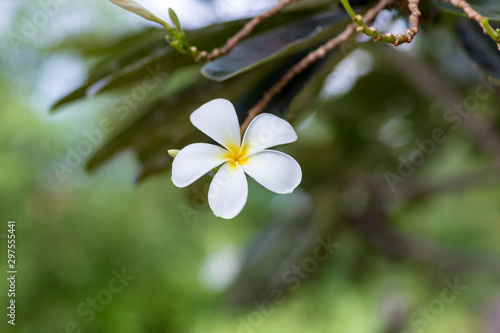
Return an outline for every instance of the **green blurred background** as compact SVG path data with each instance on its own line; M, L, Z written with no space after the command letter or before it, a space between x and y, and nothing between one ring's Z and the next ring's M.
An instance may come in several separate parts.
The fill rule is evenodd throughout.
M299 223L301 211L322 208L314 213L317 220L332 219L346 209L353 212L347 220L357 221L369 194L366 175L385 185L384 172L397 170L399 154L407 155L414 148L413 139L427 139L434 128L444 125L438 111L440 104L421 95L402 74L387 70L384 48L364 49L350 62L359 75L341 78L339 87L310 107L310 112L294 121L300 140L285 149L304 166L304 186L291 195L276 196L251 181L249 202L240 216L230 221L215 218L203 198L203 191L175 189L168 172L149 178L136 187L132 181L138 165L132 153L122 153L97 171L87 175L82 160L62 178L55 172L54 163L64 163L69 151L77 147L104 117L112 95L68 106L64 111L49 116L50 105L83 82L90 62L83 52L63 49L64 41L83 34L104 45L120 35L143 29L148 24L105 1L66 1L28 41L13 47L9 32L19 33L44 2L6 0L0 18L2 38L0 49L0 237L2 277L6 275L7 220L17 220L17 310L16 327L9 326L3 313L0 332L290 332L340 332L344 333L409 332L500 332L500 241L500 189L495 177L471 187L420 195L413 201L395 195L384 213L390 214L390 231L411 238L411 246L387 235L374 241L364 233L377 234L378 225L356 227L354 221L332 229L319 223L319 232L309 237ZM480 172L492 165L492 158L479 153L475 143L462 131L448 131L449 138L407 182L436 185L452 176ZM477 85L474 66L460 52L451 30L433 26L417 40L413 52L447 76L449 82L461 82L461 95L471 94ZM270 264L286 269L312 255L317 234L325 238L331 234L338 247L318 269L300 280L295 290L288 290L291 283L276 283ZM228 3L213 7L206 3L192 11L175 1L165 1L157 7L173 7L188 27L199 27L221 19L243 17L246 10ZM481 103L480 113L495 125L500 94ZM467 288L450 303L439 303L444 289L456 280ZM123 269L131 278L118 293L109 293L109 282ZM285 292L285 298L271 307L265 300L270 285ZM8 283L4 277L0 283L2 312L6 312ZM106 301L90 316L88 301L96 297ZM297 256L291 261L276 259L293 250ZM436 306L428 319L418 309ZM365 96L367 90L380 97L374 102ZM273 2L256 2L256 11ZM302 248L301 237L313 239ZM190 81L189 71L179 79ZM429 45L440 43L439 52ZM372 218L378 211L367 211Z

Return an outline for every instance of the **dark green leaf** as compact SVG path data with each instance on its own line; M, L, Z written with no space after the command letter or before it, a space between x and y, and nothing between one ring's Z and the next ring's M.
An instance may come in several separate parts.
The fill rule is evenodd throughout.
M218 81L223 81L270 61L285 58L320 42L330 38L350 21L349 17L342 10L334 10L336 11L313 16L302 20L243 41L239 44L227 55L217 59L205 65L202 70L203 75L210 79Z
M264 111L284 117L291 111L295 117L299 112L311 111L310 104L315 100L325 78L335 65L351 51L338 48L329 56L311 66L290 82L285 90L273 98ZM189 113L185 113L181 118L164 125L166 130L163 138L153 138L134 148L143 165L136 177L136 181L140 182L151 175L169 170L172 162L166 151L171 148L180 149L190 143L195 142L197 137L201 141L206 140L205 136L191 126L187 119ZM277 65L274 61L266 67L275 69L265 71L269 73L257 84L244 86L240 93L239 97L231 99L235 104L240 120L242 120L247 116L247 112L270 86L276 82L291 66L307 54L309 50L295 55L284 63ZM229 85L233 82L240 81L240 76L226 82L220 83L209 81L214 85ZM179 132L179 128L183 129L183 135L175 138L168 137L167 133ZM191 110L198 106L192 105ZM157 109L165 109L164 106ZM199 101L199 106L203 101Z
M58 101L52 107L52 111L63 105L83 98L87 96L89 91L94 85L103 87L106 82L110 82L112 77L119 77L115 73L121 69L145 57L149 57L154 53L159 50L167 48L164 38L165 31L156 29L148 29L122 39L122 40L114 45L108 47L108 49L100 50L96 49L94 52L106 54L106 59L102 61L91 70L86 83ZM101 83L97 84L100 80Z
M106 58L91 70L87 83L82 86L55 103L52 108L53 111L65 104L79 100L89 95L89 91L94 94L104 91L110 91L116 88L120 88L128 82L133 83L143 79L145 74L144 70L140 66L155 68L159 65L162 71L169 72L183 65L192 63L189 57L180 55L175 52L169 53L173 50L165 43L165 31L161 29L148 29L126 37L113 45L104 48L96 46L94 53L99 54L105 54ZM240 20L217 24L191 31L186 31L187 38L192 45L196 45L200 49L208 50L223 45L225 41L241 29L247 20ZM254 30L255 34L261 33L311 14L323 10L323 6L313 6L309 10L287 12L272 17L265 21ZM166 57L154 57L168 50L166 54L176 59L173 63ZM68 41L69 48L75 46Z
M225 98L229 100L234 100L264 77L266 73L264 69L260 71L254 71L230 81L222 83L218 83L202 78L196 83L170 97L143 110L143 116L133 123L126 129L110 140L94 154L88 162L86 167L89 171L100 165L120 151L133 147L142 162L150 158L150 153L155 151L159 146L169 143L171 148L183 148L193 137L195 130L189 121L189 114L203 104L215 98Z
M173 24L179 32L182 30L180 22L175 12L172 8L169 8L169 16Z
M500 53L497 44L488 36L484 35L481 29L475 24L467 20L464 20L457 25L456 29L458 37L467 53L472 60L477 63L479 67L488 78L491 81L495 81L500 84Z
M292 119L305 111L311 111L318 96L323 87L324 82L327 77L338 64L342 60L349 55L349 54L360 46L359 44L353 44L349 42L342 45L331 52L331 55L327 57L322 61L318 63L318 67L310 77L305 81L304 86L294 97L290 102L288 108L288 118Z

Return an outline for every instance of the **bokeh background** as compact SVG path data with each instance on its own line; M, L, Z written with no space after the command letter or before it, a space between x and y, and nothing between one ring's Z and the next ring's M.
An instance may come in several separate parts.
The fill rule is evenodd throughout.
M320 98L292 119L300 140L285 148L304 168L304 183L293 195L277 196L250 181L250 198L243 212L231 222L214 217L205 202L203 184L187 190L174 188L168 171L148 178L137 185L133 181L140 164L132 152L120 153L91 174L84 171L86 156L80 156L62 178L57 169L107 114L117 95L109 94L67 105L56 113L48 113L52 104L85 82L88 69L96 63L95 44L104 49L125 36L153 26L105 1L20 1L6 0L0 12L0 237L2 277L6 275L7 220L17 220L17 326L6 324L7 281L0 278L2 313L1 332L282 332L492 332L500 332L500 190L495 167L499 96L498 88L476 108L481 121L454 129L441 117L456 95L459 102L474 94L480 82L478 67L465 55L453 29L456 18L432 18L414 44L395 50L383 46L363 47L350 54L329 76L321 89ZM275 1L162 1L140 2L167 20L167 8L174 8L186 28L199 28L213 23L253 16L272 6ZM402 155L406 158L415 148L415 140L428 139L435 128L445 128L448 137L401 185L401 191L391 192L383 173L396 172ZM334 241L335 249L308 274L289 272L312 256L319 239ZM440 76L443 86L419 81L420 64ZM111 280L124 270L130 278L119 292L109 293ZM466 287L451 302L443 302L442 294L455 282ZM35 14L50 9L50 19L28 31ZM406 21L387 13L392 31L404 29ZM276 305L267 303L271 290L281 290L284 295ZM141 115L132 108L130 117L114 125L122 129ZM189 69L174 80L179 86L194 79ZM88 298L104 300L92 312ZM12 41L12 34L32 36L18 43ZM481 150L485 142L491 142L492 149ZM91 147L94 152L104 142L100 141ZM402 58L409 66L396 66ZM284 272L296 280L282 279ZM419 311L431 308L428 316Z

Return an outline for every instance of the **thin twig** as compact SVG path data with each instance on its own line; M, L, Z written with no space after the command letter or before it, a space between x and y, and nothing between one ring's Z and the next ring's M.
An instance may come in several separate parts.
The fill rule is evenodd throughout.
M483 16L478 12L474 10L468 2L464 0L443 0L450 3L457 8L462 9L469 18L476 21L483 29L486 34L486 32L484 25L483 27L482 20Z
M341 43L345 42L356 32L357 26L354 22L346 27L346 29L338 35L316 49L312 51L298 63L291 68L280 80L267 91L263 95L261 99L253 108L248 111L248 114L245 120L241 126L241 131L243 134L251 121L262 112L274 96L281 92L284 87L296 76L302 72L313 63L324 57ZM380 0L379 3L366 12L363 19L367 22L374 20L378 13L387 6L393 3L395 0Z
M467 1L463 0L443 0L451 4L457 8L462 9L467 16L472 20L474 20L483 28L483 33L490 36L498 45L500 51L500 34L492 28L489 22L487 17L485 17L471 7L471 6Z
M376 42L380 42L391 43L396 46L406 43L410 43L419 31L419 18L421 15L419 8L419 4L420 0L408 0L408 7L411 13L409 20L411 25L409 29L406 30L404 34L398 34L395 36L389 32L384 34L379 31L373 26L369 27L363 20L362 15L355 15L355 14L350 5L348 0L342 0L342 3L353 20L358 26L357 31L361 32L372 38Z
M411 14L409 18L410 24L410 28L406 31L404 37L408 40L406 41L401 41L404 42L411 42L411 41L419 31L419 18L421 15L421 13L419 9L419 0L409 0L408 3L408 7L411 13ZM398 37L397 35L396 38Z
M205 51L201 51L198 56L195 60L197 61L204 60L209 61L219 57L228 53L243 39L249 36L254 29L263 21L280 12L284 8L290 4L299 0L283 0L274 7L268 11L261 15L255 17L247 23L244 26L239 32L228 40L225 45L220 48L216 48L210 52Z

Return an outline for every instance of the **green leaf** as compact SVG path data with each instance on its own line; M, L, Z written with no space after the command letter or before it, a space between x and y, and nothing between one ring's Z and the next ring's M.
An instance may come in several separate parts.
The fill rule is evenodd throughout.
M315 100L325 78L332 69L349 51L339 48L323 59L312 65L290 82L286 89L272 99L264 111L284 117L291 111L296 115L300 112L310 111L307 104ZM172 159L167 156L166 151L171 148L182 148L190 143L207 140L206 136L193 128L188 121L188 114L184 114L181 118L164 125L165 133L179 132L178 128L182 128L183 135L175 138L166 136L162 139L156 138L143 143L139 146L132 147L143 164L136 177L136 182L140 182L154 174L167 171L171 168ZM244 86L236 97L230 100L234 102L240 121L246 117L249 110L269 87L273 84L295 63L307 54L309 49L290 58L286 62L277 64L274 62L264 67L266 75L256 84ZM211 81L213 86L239 84L236 82L247 82L246 74L228 81L221 83ZM164 105L156 109L166 109ZM200 101L198 107L204 101ZM127 137L132 136L127 133ZM293 107L289 108L292 103Z
M496 83L500 83L500 53L497 45L490 37L485 35L479 27L472 22L466 20L459 23L456 28L458 38L469 57L475 62L491 82L496 81Z
M176 70L193 64L193 61L189 58L177 53L171 49L166 47L155 52L123 68L100 80L93 85L88 90L88 95L93 96L105 92L113 91L123 87L143 85L144 80L153 77L158 77L162 80Z
M73 102L86 97L94 85L99 86L103 86L105 81L111 81L111 77L118 77L116 72L125 67L145 57L149 56L156 51L162 48L167 50L167 46L164 40L165 31L156 29L149 29L126 37L113 45L109 45L104 49L95 49L94 53L104 55L107 57L93 68L90 72L86 83L79 87L69 94L53 104L51 111L56 111L59 107L68 103ZM74 45L68 44L70 48Z
M266 88L282 76L288 67L305 55L310 47L299 54L292 54L284 61L278 58L269 60L267 64L235 78L221 83L199 78L195 84L190 83L176 92L165 93L160 96L161 91L154 93L163 100L155 102L150 97L133 110L137 114L142 114L119 131L91 157L86 166L87 170L93 170L120 152L129 149L135 152L142 166L136 181L141 181L150 175L168 170L171 165L171 160L168 156L167 149L174 148L181 148L190 143L208 139L189 123L189 114L204 103L214 98L227 98L236 104L245 99L247 103L237 106L241 119ZM175 76L179 69L192 63L192 59L177 54L164 42L164 31L153 30L125 38L103 52L110 54L91 70L88 83L63 99L61 105L81 98L87 95L97 95L103 92L121 89L130 84L134 85L144 79L145 68L158 66L163 71L170 71ZM214 25L193 31L187 32L190 42L202 49L210 49L221 45L244 25L246 19ZM257 27L253 33L260 34L275 29L279 26L316 14L325 8L313 6L310 10L282 13L267 20ZM271 101L271 106L285 109L295 95L310 79L306 79L303 84L298 81L291 90ZM167 85L177 85L169 76ZM253 91L254 95L248 95L248 91Z
M149 29L127 37L111 48L108 56L90 71L88 79L86 83L52 105L52 111L56 111L62 105L84 98L88 95L95 96L102 92L115 90L128 84L132 85L143 80L145 75L147 75L146 68L158 69L164 72L170 72L176 69L194 63L190 57L179 54L164 41L165 34L163 30ZM240 20L213 25L205 28L187 32L188 38L202 48L210 48L222 44L244 24L244 20Z
M148 66L154 68L159 65L163 71L171 71L178 67L193 63L189 57L176 54L178 52L169 53L172 49L165 41L165 31L161 29L147 29L125 37L109 45L102 46L102 42L94 46L91 53L106 56L102 61L91 69L86 83L55 103L50 110L55 111L63 105L80 100L89 95L93 95L123 87L128 81L132 84L144 78L145 72L141 70L139 65ZM249 20L239 20L220 23L192 31L186 31L187 39L199 48L209 50L222 45L241 28ZM274 16L260 24L254 31L255 34L261 33L311 14L324 10L323 6L312 6L309 10L293 11ZM64 42L56 48L61 49L66 46L70 48L79 48L84 42L74 43L74 39ZM171 55L177 59L173 62L164 57L154 57L168 50L167 54Z
M162 29L147 29L147 30L139 32L120 41L116 44L109 48L108 52L104 53L105 57L96 65L91 68L89 72L89 81L95 82L136 61L149 55L154 52L168 47L164 39L165 35L165 31Z
M203 78L165 99L152 105L146 106L142 111L143 115L124 130L106 143L91 157L86 166L87 170L93 170L116 154L129 148L133 148L141 161L146 161L157 151L159 147L168 143L169 148L181 148L194 139L198 133L201 141L206 138L189 123L189 114L203 104L215 98L225 98L229 100L236 100L241 94L260 81L268 73L269 67L262 70L252 72L227 82L221 83L214 82ZM160 154L168 154L163 149Z
M56 111L62 105L87 97L94 97L104 92L108 92L130 86L135 86L144 82L144 80L150 77L159 77L163 80L170 73L172 68L181 68L193 62L180 55L165 46L164 48L152 53L151 54L113 72L106 76L102 77L100 75L88 80L88 82L71 93L58 101L52 106L52 111Z
M304 88L298 93L294 97L291 101L288 107L288 117L293 119L305 111L313 111L313 106L317 100L318 96L322 89L325 81L328 76L339 63L342 60L346 57L353 51L362 46L359 44L353 44L348 42L340 46L336 49L332 51L330 55L318 63L318 67L310 77L304 84Z
M491 20L500 21L500 2L497 0L468 0L468 2L472 8L484 16ZM467 15L462 10L457 8L451 4L443 1L433 0L433 3L440 8L446 11L463 16Z
M272 62L258 69L220 83L204 79L166 99L142 110L143 116L114 138L108 141L88 162L87 169L92 170L123 150L133 149L143 166L135 177L139 183L151 175L167 171L171 165L171 160L166 152L172 148L181 148L190 143L202 141L208 139L189 123L189 114L198 107L213 98L220 97L229 99L235 104L240 120L245 118L249 109L253 107L264 91L277 81L291 66L307 54L309 49L289 58L285 61ZM338 62L354 48L333 50L331 55L312 65L288 84L285 90L273 98L264 112L272 112L283 117L287 114L290 104L294 105L290 110L296 115L300 112L308 111L307 104L314 100L320 90L325 77Z
M169 72L175 69L193 63L192 59L188 56L180 55L165 42L165 30L153 29L147 29L123 39L103 52L107 53L106 58L90 70L87 82L53 104L51 110L56 111L63 105L76 101L90 95L94 96L105 91L110 91L122 87L128 83L133 84L143 79L146 74L145 67L156 68L161 66L161 71ZM240 29L246 20L240 20L213 25L200 29L186 32L190 40L201 48L209 49L222 44L230 37Z
M169 16L173 24L179 32L182 31L181 25L179 20L175 12L172 8L169 8Z
M338 9L334 12L329 12L313 16L243 41L239 44L227 55L208 63L203 67L202 72L205 77L217 81L223 81L259 66L273 60L282 59L330 38L350 21L348 15Z

